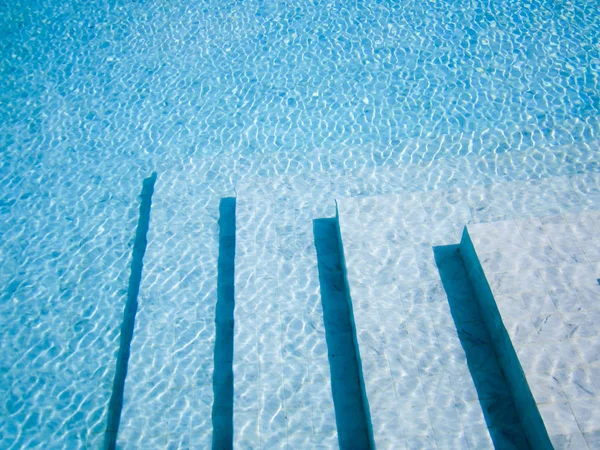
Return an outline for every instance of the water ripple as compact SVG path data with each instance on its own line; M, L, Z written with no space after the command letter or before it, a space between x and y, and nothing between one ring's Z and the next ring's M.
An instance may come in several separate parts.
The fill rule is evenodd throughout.
M208 321L214 309L218 198L238 193L255 180L288 179L272 188L310 194L293 204L298 231L315 217L332 216L328 196L378 194L392 191L456 187L498 179L518 179L597 171L600 101L597 74L599 61L597 1L551 5L537 0L459 4L444 1L396 3L325 1L311 2L215 1L133 2L21 0L0 4L0 163L1 283L0 324L5 331L0 366L6 413L1 430L3 448L36 447L48 442L71 449L96 445L102 434L118 340L118 327L125 299L140 181L155 169L165 176L159 207L152 220L150 263L144 279L147 318L140 329L139 365L147 383L182 363L164 360L159 346L179 342L168 326L170 318L188 314L198 318L197 333L215 336ZM304 238L285 243L284 230L259 223L263 237L284 243L282 271L299 280L311 257ZM192 446L206 438L201 417L189 416ZM157 411L165 397L148 392L140 397ZM163 433L143 435L159 448L168 439ZM157 427L164 419L142 419L135 427ZM200 405L211 401L200 388L194 396ZM270 257L259 248L247 248L248 255ZM490 218L499 215L500 203L487 209ZM299 265L289 264L292 254L301 256ZM130 435L132 446L142 441L140 435ZM165 343L152 341L157 334Z

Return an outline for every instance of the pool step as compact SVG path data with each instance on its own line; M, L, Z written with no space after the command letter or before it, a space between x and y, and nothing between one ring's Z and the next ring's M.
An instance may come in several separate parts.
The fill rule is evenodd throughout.
M480 220L503 218L508 214L553 213L573 194L579 201L585 176L590 177L588 184L595 185L595 164L590 164L588 172L579 178L555 177L545 183L539 179L519 181L531 176L537 165L519 166L520 159L535 161L534 154L523 155L517 152L517 156L499 155L455 161L440 161L419 172L419 180L408 179L406 170L389 171L381 167L371 173L349 171L347 176L336 178L322 173L285 177L258 178L237 184L236 298L234 352L234 445L253 445L260 442L281 442L285 433L289 446L308 445L315 441L338 445L338 431L335 425L335 405L333 400L320 293L318 262L311 223L315 220L335 217L335 207L330 198L376 192L395 194L413 190L415 184L428 188L426 192L398 194L410 197L403 212L411 225L412 235L409 250L414 246L413 269L427 277L438 273L430 246L459 242L459 230L473 216ZM477 430L473 426L469 439L480 446L493 445L486 425ZM485 419L479 403L470 401L464 407L479 412L481 421ZM419 201L419 195L431 195L432 202L427 211ZM294 373L293 399L284 385ZM465 363L455 370L470 379L469 367ZM561 170L575 170L580 165L566 163ZM269 372L281 359L283 371ZM492 178L505 179L504 183L484 184ZM431 434L423 437L421 444L427 446L432 438ZM375 221L387 223L383 211ZM470 389L470 399L477 398L473 384ZM394 429L394 423L383 423L380 427ZM386 389L380 388L379 399L386 397ZM376 426L373 422L373 433L377 441ZM270 380L262 383L260 374ZM461 345L456 335L454 344ZM447 185L460 186L449 190ZM442 220L450 214L451 221ZM422 251L428 245L428 255ZM449 382L447 377L438 383ZM369 371L363 366L365 377ZM463 445L454 441L449 445ZM436 288L443 291L440 282ZM268 371L260 370L262 364Z
M234 229L232 200L206 199L205 186L199 183L195 171L173 170L160 173L154 192L152 208L152 223L148 233L148 241L127 375L117 443L117 448L212 448L214 438L227 440L227 403L231 403L227 390L231 379L227 374L229 340L231 335L227 333L228 316L231 312L232 246ZM223 427L213 433L213 420Z
M575 212L571 213L470 225L464 231L460 249L483 312L485 322L493 338L493 343L530 441L535 448L564 448L566 442L573 448L598 448L600 430L600 374L597 350L600 339L595 323L600 315L598 300L600 293L600 247L597 242L600 235L600 212Z
M425 164L418 171L381 167L365 170L349 170L339 176L323 172L284 177L260 177L237 183L235 212L235 308L231 370L233 378L233 423L224 415L234 446L269 447L276 444L301 449L316 444L338 448L340 441L332 383L331 369L313 220L336 217L335 198L377 194L408 196L404 211L413 250L423 250L420 244L439 245L459 242L459 228L470 220L487 221L525 213L551 214L576 197L583 209L596 194L584 190L597 185L595 162L565 161L550 172L537 165L535 154L471 157ZM219 411L214 379L216 373L215 348L221 340L216 324L220 267L220 198L208 199L193 167L161 173L153 200L153 225L149 232L135 331L131 349L118 442L122 446L178 446L212 447L215 437L213 422ZM432 275L438 272L431 252L426 259L414 253L417 272ZM535 174L546 177L551 173L566 173L545 184L543 180L518 181ZM418 204L421 195L430 196L432 202ZM584 174L571 177L567 175L583 167ZM408 194L419 186L428 192ZM485 184L499 177L506 183ZM473 438L490 441L487 433ZM381 213L378 220L388 224L385 213ZM390 237L400 239L401 227ZM363 361L363 345L357 349ZM364 376L371 370L362 365ZM396 207L393 202L381 211ZM368 403L378 401L375 393ZM373 422L374 440L378 436ZM378 398L386 397L383 389Z
M318 444L335 448L338 443L326 334L320 290L317 257L312 230L312 216L297 217L293 207L276 195L258 197L249 189L238 193L237 206L237 237L235 271L236 304L233 369L234 373L234 448L310 448Z
M493 335L488 332L476 294L460 254L459 245L435 246L433 251L456 331L466 358L466 362L473 381L489 433L495 448L516 448L520 449L537 448L537 446L532 447L518 413L519 409L515 398L510 395L509 382L493 348Z
M600 182L600 175L588 174L578 175L425 192L338 200L338 213L350 295L356 321L356 329L375 441L391 448L403 443L434 448L492 448L498 438L482 400L478 381L473 379L473 359L484 367L495 368L488 378L495 388L499 387L498 367L492 359L476 359L488 352L469 354L462 340L464 316L469 318L469 333L481 340L480 344L491 350L481 319L467 310L463 310L463 319L457 323L454 298L450 281L454 281L460 296L470 298L473 305L475 296L464 281L464 271L458 270L444 275L444 259L439 257L440 248L458 243L463 226L496 218L556 215L596 208ZM508 435L517 441L522 439L511 424L515 424L514 408L505 402L506 408L499 408L504 428L513 430ZM385 398L386 402L379 404L377 398Z

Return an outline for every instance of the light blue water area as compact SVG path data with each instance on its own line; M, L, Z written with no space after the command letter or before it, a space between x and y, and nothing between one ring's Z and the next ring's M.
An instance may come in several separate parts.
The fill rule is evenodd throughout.
M1 448L35 447L50 442L70 448L94 446L103 440L125 302L142 180L156 170L163 198L179 198L189 186L197 201L218 216L218 198L234 195L235 186L250 177L315 172L345 174L351 169L403 164L410 172L410 162L534 149L540 163L536 176L551 172L553 161L568 159L574 171L595 158L600 130L600 17L598 0L580 1L358 1L82 1L21 0L0 3L0 329ZM174 184L169 195L160 185L160 174L184 168L193 167L193 186ZM150 225L166 228L171 217L186 214L177 210ZM207 257L216 270L217 257Z

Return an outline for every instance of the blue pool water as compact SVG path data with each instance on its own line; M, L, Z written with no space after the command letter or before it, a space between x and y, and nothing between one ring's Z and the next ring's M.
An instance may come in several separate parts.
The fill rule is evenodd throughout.
M600 1L559 1L329 1L77 1L24 0L0 3L0 328L3 334L0 343L0 448L100 448L104 439L128 284L142 180L157 170L161 207L151 221L150 242L156 241L147 269L177 275L143 279L140 295L176 297L172 310L185 307L185 298L210 297L217 287L219 201L266 177L314 174L351 181L352 172L390 166L416 178L424 162L438 160L456 161L476 155L532 153L537 164L524 170L531 176L546 176L564 165L572 172L597 171L600 132ZM134 338L132 365L153 372L135 379L160 386L161 360L136 359ZM163 335L158 319L138 335L152 346L151 335ZM318 184L306 183L306 191L331 203L333 197ZM199 321L213 321L214 310L195 311ZM144 423L137 423L135 431L122 436L143 436ZM181 248L177 260L159 248ZM344 195L363 194L350 188Z

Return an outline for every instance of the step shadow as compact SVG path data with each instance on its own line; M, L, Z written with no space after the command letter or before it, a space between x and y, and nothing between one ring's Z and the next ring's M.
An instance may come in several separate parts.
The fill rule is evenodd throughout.
M331 377L331 382L339 443L340 449L367 449L372 448L373 439L362 373L356 340L353 315L349 299L347 286L344 277L342 255L340 247L338 224L336 219L318 219L313 221L313 228L317 257L321 296Z
M152 198L157 177L155 172L149 177L144 179L143 183L138 221L133 249L132 262L127 295L120 335L120 344L117 359L116 369L107 417L107 426L103 448L109 450L115 450L123 403L123 396L131 343L133 336L138 305L138 297L142 275L144 257L147 245L147 234L149 227Z
M478 396L490 435L496 448L531 449L530 445L520 419L506 378L492 345L492 338L483 320L477 298L459 252L459 245L433 247L435 259L457 331Z
M219 213L219 247L217 289L217 299L215 319L216 335L214 354L213 388L214 400L212 411L213 438L212 448L216 450L233 449L233 375L234 321L235 296L234 285L235 264L236 204L236 198L224 198L220 200Z

